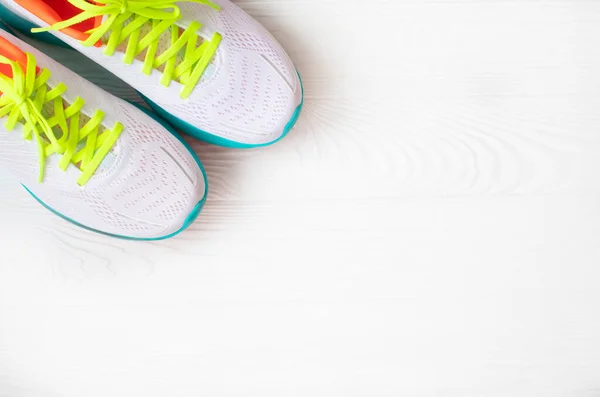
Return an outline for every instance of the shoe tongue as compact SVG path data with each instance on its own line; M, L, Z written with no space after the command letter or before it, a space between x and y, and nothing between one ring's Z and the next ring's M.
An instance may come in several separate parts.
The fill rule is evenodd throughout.
M12 61L16 61L20 66L23 71L26 71L27 65L27 57L26 53L6 39L0 36L0 55ZM5 64L0 64L0 73L12 79L13 77L13 73L11 65ZM40 69L39 67L36 67L36 73L39 73Z
M160 35L156 55L158 56L171 47L171 30L168 29ZM214 56L210 63L205 70L202 76L202 80L209 78L214 73L215 67L215 58ZM152 22L149 21L140 27L139 38L141 39L151 32L152 28ZM117 46L116 52L125 53L128 45L129 37ZM185 54L185 46L177 53L176 66L183 62ZM112 30L110 30L102 36L101 41L104 45L109 41ZM142 62L145 61L146 49L136 56L136 59ZM199 35L196 44L197 47L203 43L204 39ZM184 33L185 29L178 26L178 38ZM127 25L135 18L132 16L123 23L123 27ZM165 64L158 66L157 68L160 72L164 72ZM106 21L109 16L104 16L102 22Z

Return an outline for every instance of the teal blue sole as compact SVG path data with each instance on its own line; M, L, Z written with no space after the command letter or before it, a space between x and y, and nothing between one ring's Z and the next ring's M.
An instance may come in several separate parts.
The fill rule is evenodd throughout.
M137 104L133 103L132 104L161 124L186 147L200 168L206 185L204 196L195 206L187 217L182 227L177 231L166 236L155 238L140 238L120 235L103 232L86 226L60 213L52 208L40 199L24 185L23 186L30 195L44 207L52 213L69 222L84 229L97 233L108 236L122 239L138 241L157 241L171 238L179 234L190 226L196 219L205 205L208 193L207 175L200 161L188 143L167 124L150 111Z
M190 226L195 220L201 211L205 203L204 199L196 205L186 220L183 227L179 230L166 236L155 238L140 238L120 235L108 233L91 228L81 224L66 216L58 212L53 209L40 199L26 187L22 185L29 194L39 203L48 210L59 217L79 227L87 230L93 232L110 237L128 240L139 241L157 241L169 239L179 234Z
M11 30L1 19L0 22L0 29L2 29L6 31L10 32ZM1 4L0 6L1 8Z

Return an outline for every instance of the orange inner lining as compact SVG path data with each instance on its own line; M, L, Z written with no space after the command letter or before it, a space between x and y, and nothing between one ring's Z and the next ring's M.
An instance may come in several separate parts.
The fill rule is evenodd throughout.
M67 20L81 13L83 11L74 6L66 0L13 0L18 4L32 13L45 22L51 25ZM64 29L60 31L80 41L85 40L90 36L84 32L86 32L93 28L98 26L101 22L101 17L96 17L84 21L80 23Z
M6 39L0 36L0 55L1 55L11 60L17 61L24 70L27 64L27 58L25 53ZM10 78L14 78L13 77L12 69L10 65L0 64L0 73Z

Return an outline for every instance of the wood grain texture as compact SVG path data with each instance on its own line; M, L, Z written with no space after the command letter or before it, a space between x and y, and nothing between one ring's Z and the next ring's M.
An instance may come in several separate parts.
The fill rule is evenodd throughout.
M580 0L374 0L245 0L237 2L270 29L291 55L305 81L306 106L296 128L285 140L269 148L240 151L190 141L208 170L210 197L198 221L181 236L164 242L144 243L109 239L76 228L41 209L6 172L0 171L0 328L0 397L84 397L311 396L600 397L600 293L597 285L600 274L600 2ZM49 54L117 95L136 100L136 94L105 72L68 50L46 47Z

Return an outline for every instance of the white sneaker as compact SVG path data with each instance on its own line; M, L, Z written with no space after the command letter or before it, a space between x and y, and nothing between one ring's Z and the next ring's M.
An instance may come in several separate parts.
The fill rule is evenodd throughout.
M298 73L286 53L265 28L229 0L184 0L180 1L124 0L96 0L92 3L85 0L1 0L0 17L16 28L42 27L54 36L100 64L140 92L157 112L176 127L197 138L216 144L233 147L252 147L268 145L282 138L294 125L299 115L303 100L303 89Z
M191 224L204 204L207 190L205 174L197 158L176 135L147 113L99 88L0 28L0 154L0 165L13 171L27 190L42 204L56 214L82 227L113 236L145 240L163 239L178 233Z

